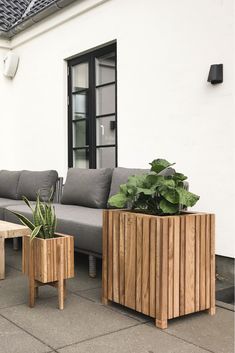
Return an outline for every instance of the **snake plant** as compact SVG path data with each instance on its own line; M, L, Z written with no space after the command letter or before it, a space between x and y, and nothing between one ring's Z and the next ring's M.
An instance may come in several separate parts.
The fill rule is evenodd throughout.
M53 193L52 192L48 202L42 202L40 199L40 195L38 192L35 206L31 205L30 201L25 197L23 195L23 200L26 204L32 211L33 220L31 221L23 215L17 212L11 211L14 215L16 215L23 225L27 226L31 230L31 234L30 236L31 240L36 237L40 238L45 239L53 238L55 236L56 224L57 223L54 206L51 204L51 200Z

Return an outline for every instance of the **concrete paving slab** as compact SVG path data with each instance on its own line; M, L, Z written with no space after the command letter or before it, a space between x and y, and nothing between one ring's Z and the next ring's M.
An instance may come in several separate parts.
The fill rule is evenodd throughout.
M87 269L82 270L76 267L75 270L75 274L74 278L68 280L67 282L67 286L68 290L73 291L71 292L77 293L78 291L91 289L98 288L98 287L101 288L101 278L99 277L95 278L91 278L88 276Z
M12 269L11 272L17 272L17 276L7 276L6 279L0 281L0 308L5 308L14 305L16 305L28 302L28 281L27 277L18 271ZM49 286L41 287L39 291L40 298L46 298L51 297L57 295L56 289Z
M209 316L207 313L203 312L190 315L180 318L169 321L168 329L165 331L187 341L191 342L198 346L216 353L234 353L234 313L225 309L217 308L216 316Z
M5 279L11 279L15 277L18 277L22 275L22 272L20 270L7 265L6 264L5 271Z
M138 324L139 322L131 318L112 311L103 306L92 302L70 293L66 301L65 309L61 311L57 309L57 298L52 298L45 300L38 300L35 306L32 310L26 305L20 305L0 310L0 314L9 319L41 340L55 349L61 347L97 336L105 334Z
M126 315L139 321L142 322L150 321L151 319L147 316L130 309L118 304L109 302L111 303L105 307L111 310L115 311L123 315ZM78 295L88 299L101 305L102 305L101 300L102 288L95 288L97 289L93 289L78 291L77 293Z
M6 251L6 265L8 265L20 271L21 271L22 267L22 254L21 250L17 251L15 251L12 249L8 249L8 251Z
M169 335L155 328L150 327L144 324L130 328L110 334L77 344L58 350L58 352L63 353L138 353L206 353L207 351Z
M50 352L51 348L45 345L36 339L19 328L4 318L0 316L0 353L24 353L28 352L33 353L37 353Z

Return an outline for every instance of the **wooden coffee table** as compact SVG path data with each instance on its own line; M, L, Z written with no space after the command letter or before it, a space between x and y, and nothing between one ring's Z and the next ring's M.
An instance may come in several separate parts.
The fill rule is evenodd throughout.
M28 227L17 224L12 223L3 221L0 220L0 280L5 278L5 239L9 238L13 238L22 237L30 234L30 231Z

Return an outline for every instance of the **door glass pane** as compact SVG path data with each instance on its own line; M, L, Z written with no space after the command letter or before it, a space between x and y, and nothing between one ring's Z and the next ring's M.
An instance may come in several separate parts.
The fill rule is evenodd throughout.
M77 119L86 118L87 116L87 94L74 94L73 97L73 105L72 103L73 109L73 120Z
M85 150L74 150L73 153L73 165L74 167L83 168L89 168L89 151L84 149Z
M99 85L115 81L115 54L116 53L112 52L96 59L96 85Z
M73 123L73 147L84 147L88 145L88 124L86 120L82 120L84 121L78 121Z
M81 90L87 89L89 86L89 78L88 67L88 63L82 63L72 67L72 91L74 92L78 92Z
M102 87L96 89L96 115L111 114L115 113L115 84L111 85L110 85Z
M115 147L106 147L104 148L97 148L97 168L115 167Z
M97 118L96 121L96 144L99 145L106 145L115 144L115 129L116 127L115 116L110 116L112 117Z

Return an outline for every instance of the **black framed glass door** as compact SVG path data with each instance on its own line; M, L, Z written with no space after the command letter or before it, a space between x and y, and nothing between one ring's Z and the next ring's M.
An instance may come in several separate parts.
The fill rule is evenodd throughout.
M94 168L115 167L117 164L117 93L116 44L112 44L73 59L68 62L68 98L69 102L68 117L68 163L69 167Z

